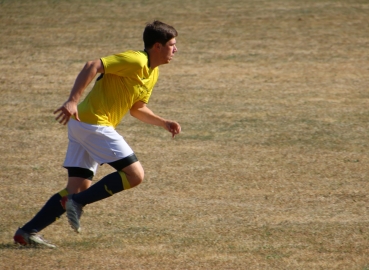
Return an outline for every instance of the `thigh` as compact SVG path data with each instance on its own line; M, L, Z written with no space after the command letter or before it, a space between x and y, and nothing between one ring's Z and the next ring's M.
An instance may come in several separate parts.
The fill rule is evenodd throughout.
M138 161L126 167L121 170L122 171L128 176L126 177L138 177L143 179L144 174L144 170L140 162Z
M131 148L121 135L112 127L101 127L98 132L89 138L92 142L93 140L92 147L88 148L91 155L101 164L114 162L118 160L126 158L135 154Z
M107 126L103 126L91 125L84 123L74 123L78 121L73 121L73 138L80 144L93 160L100 164L109 163L122 159L134 153L133 151L124 139L113 127Z
M65 167L76 167L83 168L91 170L94 174L95 175L97 170L98 164L85 149L81 144L73 140L69 140L66 156L63 165Z
M121 135L111 126L104 126L92 125L81 122L70 120L68 124L68 135L69 139L68 154L68 160L72 160L73 163L79 163L74 166L91 169L95 172L97 168L97 164L111 163L125 158L133 154L134 155L133 151ZM86 166L90 165L90 167Z
M138 160L135 154L134 153L128 156L113 162L107 163L111 166L118 171L122 171L125 168L134 163L138 161Z

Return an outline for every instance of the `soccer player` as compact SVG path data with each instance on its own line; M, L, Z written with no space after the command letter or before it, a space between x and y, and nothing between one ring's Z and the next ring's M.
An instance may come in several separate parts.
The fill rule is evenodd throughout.
M54 112L57 121L64 125L68 124L68 134L69 142L63 166L68 170L68 179L66 188L53 195L30 221L16 231L14 238L15 243L23 245L43 245L52 248L56 247L43 239L38 233L66 213L70 226L77 232L81 231L80 218L84 206L111 196L121 191L137 186L143 181L144 171L136 156L130 147L115 129L125 114L129 111L132 116L148 124L159 126L170 132L173 137L181 132L181 127L177 122L160 117L148 108L147 104L159 75L158 66L169 63L177 51L176 43L177 31L171 26L159 21L155 21L146 25L143 33L144 51L128 51L87 62L77 77L73 86L68 100ZM97 170L98 164L110 164L116 171L104 177L91 187L91 181ZM80 98L86 88L98 73L99 75L92 89L83 101L79 103Z

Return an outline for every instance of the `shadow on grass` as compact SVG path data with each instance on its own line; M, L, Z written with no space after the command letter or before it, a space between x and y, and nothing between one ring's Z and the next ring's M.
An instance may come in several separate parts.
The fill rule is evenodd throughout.
M12 243L0 243L0 250L10 250L15 249L13 250L20 249L43 249L47 247L33 245L23 246L18 244Z

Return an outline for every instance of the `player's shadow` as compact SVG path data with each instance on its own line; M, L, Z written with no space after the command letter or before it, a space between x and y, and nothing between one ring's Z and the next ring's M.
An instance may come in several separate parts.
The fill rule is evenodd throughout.
M0 243L0 250L18 249L39 249L42 247L36 246L23 246L12 243Z
M17 244L11 243L0 243L0 250L7 249L17 249L20 247L16 245Z

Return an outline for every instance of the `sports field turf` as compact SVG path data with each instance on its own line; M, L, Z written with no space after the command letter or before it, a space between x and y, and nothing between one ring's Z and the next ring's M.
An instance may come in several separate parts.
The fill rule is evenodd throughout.
M369 177L368 173L369 127L369 0L338 1L334 0L205 0L197 1L175 0L168 1L84 0L76 1L0 0L0 269L192 269L328 269L369 270ZM11 242L15 230L29 220L52 194L64 188L67 176L62 164L67 144L67 129L54 121L52 112L66 100L75 78L86 61L131 49L143 49L142 34L145 23L157 19L173 25L179 32L177 43L179 51L171 64L161 67L159 81L148 106L158 114L181 123L183 132L173 140L164 129L146 125L127 115L117 129L132 147L145 168L146 177L142 185L86 207L82 220L83 232L78 236L69 227L65 216L42 232L45 238L59 247L55 250L17 247ZM95 180L112 171L108 166L101 166Z

